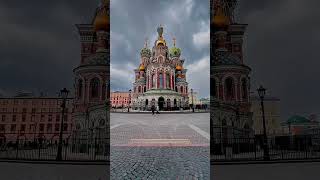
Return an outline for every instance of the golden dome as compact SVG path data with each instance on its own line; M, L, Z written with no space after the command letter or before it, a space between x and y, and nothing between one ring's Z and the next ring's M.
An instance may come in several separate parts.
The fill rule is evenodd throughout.
M144 71L145 69L145 67L142 63L139 68L140 71Z
M94 30L97 31L109 31L109 27L110 23L109 16L107 11L107 7L106 6L102 6L98 11L96 16L94 20Z
M181 71L182 70L182 66L178 65L177 64L176 69L177 71Z
M161 37L161 39L158 39L156 43L156 47L157 46L161 44L164 46L166 45L165 39L164 41Z
M214 16L213 19L213 23L216 27L220 27L221 28L229 25L230 24L229 19L223 12L221 8L219 8L218 7L217 12Z

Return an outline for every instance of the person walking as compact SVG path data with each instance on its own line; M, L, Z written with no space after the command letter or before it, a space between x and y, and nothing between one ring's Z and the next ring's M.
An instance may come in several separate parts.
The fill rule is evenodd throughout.
M157 106L156 113L156 114L160 114L159 111L159 106Z
M152 114L153 116L154 114L155 108L153 104L151 108Z

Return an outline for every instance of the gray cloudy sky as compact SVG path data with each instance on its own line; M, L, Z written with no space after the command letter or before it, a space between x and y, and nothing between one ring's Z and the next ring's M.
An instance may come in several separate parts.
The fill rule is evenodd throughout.
M302 114L319 113L320 92L319 77L320 56L318 51L320 39L320 24L317 20L320 16L318 9L320 2L316 0L241 0L240 7L240 16L241 22L249 24L245 41L246 46L245 53L247 63L252 69L252 92L261 83L268 89L271 95L281 98L281 107L283 118L293 114ZM53 1L33 0L28 1L12 0L0 0L0 94L10 94L19 90L28 90L35 91L39 89L47 90L53 93L58 91L63 87L72 87L73 78L72 69L78 65L80 57L79 39L74 23L89 23L100 0L57 0ZM177 37L177 44L182 50L182 54L189 69L188 77L191 84L196 90L200 90L202 96L206 96L210 89L206 82L208 67L208 13L209 9L207 0L178 0L174 1L128 0L113 0L111 11L112 65L111 70L113 89L126 90L131 87L133 76L132 69L139 64L139 50L143 46L145 37L149 37L149 44L154 42L156 34L156 28L160 23L165 25L165 37L170 45L172 44L171 34Z
M187 75L187 79L189 83L189 87L194 89L199 93L201 97L209 97L209 73L210 33L209 0L164 0L160 1L140 0L125 0L118 0L116 1L111 1L111 88L114 90L127 91L132 88L132 83L134 80L134 73L133 69L138 67L140 63L140 50L143 48L145 39L149 38L149 47L150 49L157 37L157 28L161 23L164 27L164 37L169 45L169 49L173 46L172 38L176 36L176 46L182 49L182 57L185 58L185 66L188 70Z
M257 1L249 0L241 0L240 7L240 16L241 22L249 24L246 36L246 47L245 51L247 64L252 67L252 91L256 91L258 85L262 84L267 88L270 95L281 98L281 110L282 118L286 118L291 115L296 114L308 115L314 113L319 115L320 111L319 105L320 99L320 88L319 81L320 73L319 69L320 61L319 47L320 37L320 22L319 24L320 13L319 9L320 1L316 0L261 0Z

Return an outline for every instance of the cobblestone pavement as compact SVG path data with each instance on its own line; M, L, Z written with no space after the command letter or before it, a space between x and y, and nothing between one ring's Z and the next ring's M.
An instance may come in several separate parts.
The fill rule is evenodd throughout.
M153 116L150 114L139 114L111 113L111 179L209 179L210 166L209 157L209 113L179 114L160 114Z

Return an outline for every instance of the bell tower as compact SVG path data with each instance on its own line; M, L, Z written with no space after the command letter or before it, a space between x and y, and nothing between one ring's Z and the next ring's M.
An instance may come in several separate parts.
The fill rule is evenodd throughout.
M97 9L91 24L80 24L76 25L80 34L81 42L81 60L79 66L73 70L75 76L74 81L75 96L74 101L74 117L77 121L76 127L83 129L88 126L85 119L89 117L90 108L101 105L105 105L106 101L109 102L108 92L109 90L109 46L109 40L110 36L109 31L110 27L109 12L109 5L108 1L104 0Z
M210 91L212 102L213 125L219 126L223 126L226 128L224 132L220 132L220 130L212 130L212 132L217 132L221 133L225 136L229 137L233 128L243 129L242 133L239 130L239 135L248 135L252 126L252 114L250 111L250 76L251 68L244 63L242 49L243 38L247 24L240 24L234 21L234 11L237 4L237 0L211 0L211 7L213 10L211 16L211 71L210 76L211 82L210 87Z

